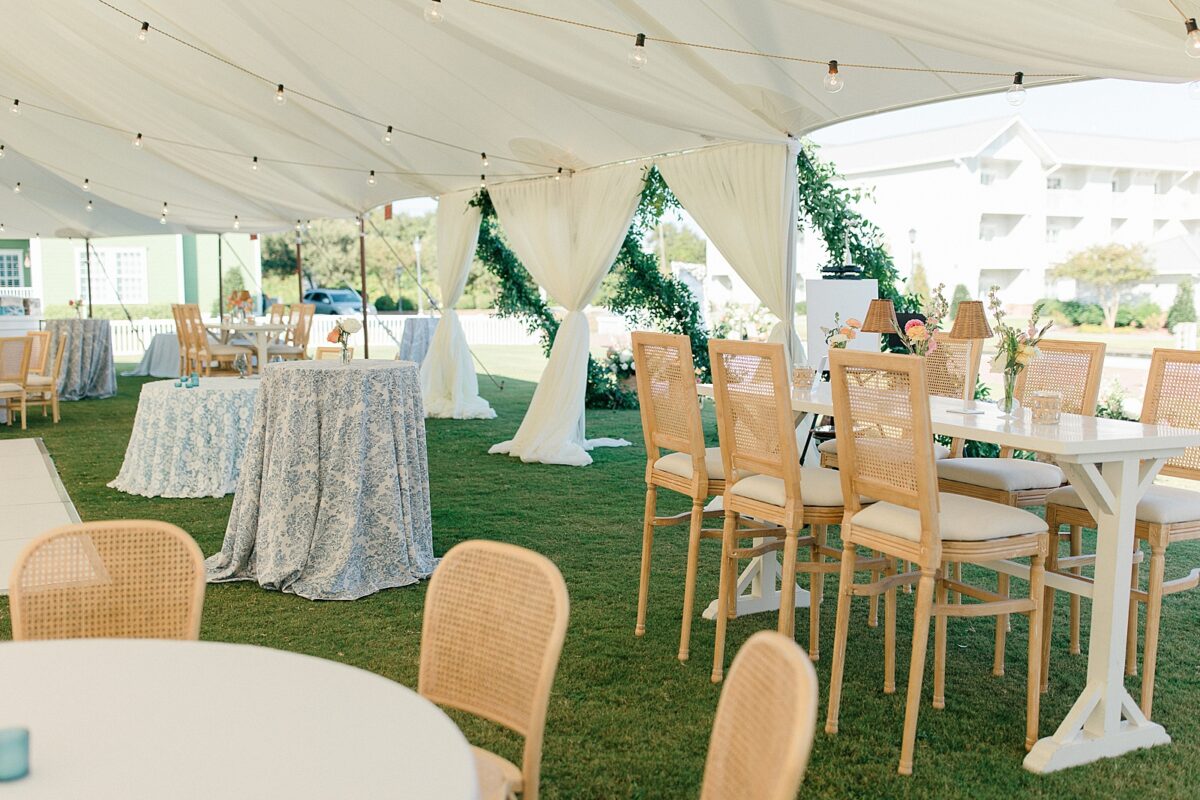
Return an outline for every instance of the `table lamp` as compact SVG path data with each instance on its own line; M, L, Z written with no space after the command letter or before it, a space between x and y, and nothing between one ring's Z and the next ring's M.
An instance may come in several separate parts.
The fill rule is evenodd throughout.
M865 317L861 331L865 333L894 334L898 332L898 323L894 307L893 301L889 299L872 299Z
M994 334L987 320L982 301L961 301L958 307L953 326L949 336L954 339L981 340L989 338ZM964 378L963 409L951 409L952 413L969 414L983 414L982 410L975 408L974 400L975 386ZM966 372L969 379L969 367Z

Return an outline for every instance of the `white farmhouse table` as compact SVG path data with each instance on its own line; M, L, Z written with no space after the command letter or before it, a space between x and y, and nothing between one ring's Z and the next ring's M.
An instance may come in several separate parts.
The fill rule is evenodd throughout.
M955 413L962 401L930 398L932 432L1052 455L1097 522L1098 533L1094 580L1090 583L1068 575L1048 574L1045 582L1056 589L1091 598L1092 606L1086 687L1054 734L1037 742L1023 763L1032 772L1047 773L1171 741L1163 726L1147 719L1124 687L1124 666L1134 545L1134 514L1138 502L1168 459L1200 444L1200 431L1085 416L1064 414L1057 425L1034 425L1027 412L1018 420L1003 419L993 405L979 404L985 413L974 415ZM780 570L774 552L757 558L739 579L739 603L743 601L742 591L749 586L744 613L766 609L773 596L776 609L779 597L774 588ZM831 385L823 383L812 389L792 389L792 408L798 412L833 415ZM1028 566L1005 560L988 564L990 568L1023 578L1028 576ZM700 396L712 397L712 386L701 385Z
M226 337L230 334L249 335L254 337L257 356L257 364L256 371L260 376L264 367L268 362L268 348L280 334L286 332L292 325L284 323L248 323L223 323L219 326L221 331Z
M436 800L477 800L479 792L471 746L443 711L410 689L372 672L310 656L249 645L188 641L77 639L0 643L0 684L10 688L0 709L0 727L23 726L30 731L30 772L25 778L0 785L4 798L83 798L132 800L210 798L364 798L403 797Z

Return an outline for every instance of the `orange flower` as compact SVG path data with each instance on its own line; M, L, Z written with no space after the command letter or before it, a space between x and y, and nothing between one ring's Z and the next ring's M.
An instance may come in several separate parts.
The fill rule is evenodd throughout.
M845 326L840 329L840 333L847 337L848 340L852 340L856 337L856 333L855 329L849 326Z
M328 342L336 344L340 342L339 335L339 329L335 327L330 332L327 337Z

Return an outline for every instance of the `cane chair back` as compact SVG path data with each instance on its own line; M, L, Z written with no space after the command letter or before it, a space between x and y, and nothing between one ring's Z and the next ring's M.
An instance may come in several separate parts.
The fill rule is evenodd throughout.
M1027 404L1035 391L1056 391L1062 394L1062 411L1069 414L1094 415L1099 391L1106 347L1105 343L1045 339L1038 346L1039 353L1018 374L1014 393L1023 406Z
M1153 353L1142 409L1141 422L1149 424L1167 424L1172 426L1195 429L1200 428L1200 351L1156 348ZM1164 475L1200 481L1200 446L1188 448L1182 455L1168 459L1160 472Z
M0 383L9 383L23 386L27 383L32 345L32 340L26 336L0 338Z
M172 304L171 309L175 324L175 328L180 355L180 370L181 374L185 374L188 358L188 351L190 347L190 339L187 327L188 322L182 311L182 306L179 304Z
M316 348L314 358L316 360L341 360L341 347L329 347L323 346ZM353 359L354 347L348 347L347 351L350 358Z
M179 311L187 350L193 352L198 359L207 355L208 350L207 345L208 336L198 306L194 304L180 304Z
M945 332L936 332L934 336L935 349L925 355L927 388L931 396L959 399L969 396L973 398L981 361L983 339L953 339ZM951 455L957 457L961 455L966 441L956 437L951 442Z
M727 340L710 340L709 345L712 365L719 435L725 476L735 476L741 471L783 479L788 498L799 498L800 468L790 398L790 387L782 344L761 343Z
M62 364L67 347L69 334L64 330L59 336L54 352L51 371L48 376L52 378L51 385L57 392L57 386L62 374Z
M290 315L289 307L280 303L275 303L270 306L268 310L269 324L275 325L279 324L283 324L287 322Z
M26 334L31 340L30 362L28 369L29 374L45 375L48 362L52 335L49 331L31 331Z
M916 510L921 514L921 551L935 566L940 549L937 484L924 360L920 357L834 349L830 354L831 383L839 445L840 473L848 518L861 508L860 495Z
M302 348L307 349L311 332L312 321L315 313L315 304L298 303L291 306L291 320L293 324L289 331L288 341L291 345Z
M30 542L15 562L10 583L10 599L13 639L124 638L198 639L205 586L205 570L201 550L186 532L163 521L128 520L77 524L57 528Z
M660 448L689 454L692 459L693 475L705 477L705 447L690 340L687 336L638 331L631 336L637 389L648 460L652 464L659 458Z
M483 717L525 736L522 772L523 796L529 800L537 798L546 710L567 627L569 606L566 584L557 568L544 556L516 546L493 541L475 540L458 544L446 553L431 579L425 601L418 682L418 692L431 701Z
M793 640L773 631L760 631L751 636L737 654L723 686L714 721L700 796L701 800L731 800L735 798L756 798L760 800L794 800L801 784L813 742L819 693L816 673L806 654Z

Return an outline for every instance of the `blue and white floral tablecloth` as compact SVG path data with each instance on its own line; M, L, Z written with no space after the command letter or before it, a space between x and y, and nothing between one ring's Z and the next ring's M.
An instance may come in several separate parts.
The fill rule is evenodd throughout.
M108 486L127 493L151 497L220 497L235 491L243 452L251 434L259 379L221 378L202 378L197 388L176 387L173 381L156 381L143 385L127 451L119 474Z
M58 388L60 400L72 401L88 398L106 398L116 394L116 380L110 324L108 320L98 319L54 319L46 321L46 330L51 332L51 355L48 363L52 364L62 332L68 333L67 349L64 355Z
M434 569L424 417L417 365L408 362L360 360L344 364L338 361L305 361L269 364L264 371L253 426L221 552L207 559L208 581L256 580L262 587L290 592L311 599L352 600L389 588L409 585L429 576Z

